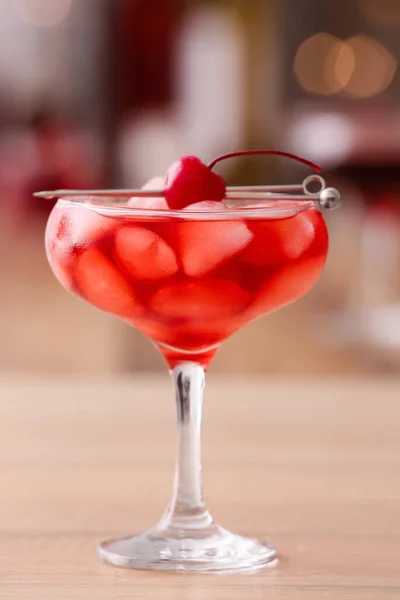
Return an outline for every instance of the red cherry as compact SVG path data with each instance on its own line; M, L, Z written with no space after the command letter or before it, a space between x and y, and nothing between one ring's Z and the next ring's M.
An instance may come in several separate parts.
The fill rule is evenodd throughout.
M226 185L223 178L215 173L203 163L196 156L185 156L173 163L169 168L165 177L165 185L164 194L168 204L171 209L181 209L191 204L207 200L210 201L222 201L225 195Z

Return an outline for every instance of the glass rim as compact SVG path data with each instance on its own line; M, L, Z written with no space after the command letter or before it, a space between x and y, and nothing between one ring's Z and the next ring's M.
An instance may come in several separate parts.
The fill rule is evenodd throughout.
M161 198L165 196L163 190L138 189L126 190L61 190L41 192L37 192L33 195L39 198L57 200L65 206L71 207L76 206L98 212L117 215L150 217L191 218L232 218L239 215L256 216L274 213L277 216L284 216L293 215L305 210L318 206L318 201L321 190L325 188L325 183L321 177L313 175L309 177L300 185L251 186L227 187L223 200L224 210L202 208L198 210L189 208L183 209L155 208L129 205L129 200L133 197L140 198ZM309 183L316 183L320 186L318 191L309 190Z
M114 216L153 218L196 219L203 219L207 220L214 219L224 220L238 218L263 216L286 217L292 216L316 206L314 200L310 198L306 200L295 200L290 196L280 196L279 199L266 197L257 201L253 198L245 197L234 206L231 198L224 198L223 201L229 201L231 205L224 204L224 210L212 209L164 209L142 208L124 203L116 196L98 196L92 194L72 196L58 199L57 205L72 208L78 208L89 210L103 215ZM249 202L247 206L242 202Z

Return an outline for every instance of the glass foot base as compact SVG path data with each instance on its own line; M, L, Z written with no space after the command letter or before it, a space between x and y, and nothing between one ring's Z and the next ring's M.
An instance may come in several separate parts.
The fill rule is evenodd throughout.
M171 527L165 529L155 528L145 533L136 536L107 541L98 547L98 553L101 560L105 563L124 568L152 570L167 570L185 572L216 572L214 573L253 571L270 566L274 566L277 561L277 554L275 549L267 544L233 534L214 524L205 530L193 530L175 529Z

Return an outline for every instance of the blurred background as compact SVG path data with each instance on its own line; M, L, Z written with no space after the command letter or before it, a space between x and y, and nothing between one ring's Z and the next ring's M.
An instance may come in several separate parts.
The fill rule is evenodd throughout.
M400 79L400 0L126 0L0 0L0 235L1 255L0 368L3 372L102 373L161 370L165 366L152 345L137 332L66 293L51 274L44 254L43 235L51 204L31 197L39 189L140 186L153 175L162 175L171 162L182 154L197 154L205 161L221 153L244 148L274 148L294 152L321 164L329 184L339 187L345 199L341 210L326 216L331 237L331 253L322 279L308 296L282 311L249 325L224 344L210 369L215 372L274 373L292 375L342 375L396 372L400 367ZM228 162L224 174L230 184L301 182L308 171L287 161L255 157Z

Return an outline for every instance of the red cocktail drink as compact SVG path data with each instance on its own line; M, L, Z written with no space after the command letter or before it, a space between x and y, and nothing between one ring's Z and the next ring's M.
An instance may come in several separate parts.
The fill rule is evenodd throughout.
M172 166L165 179L158 183L162 190L138 191L131 199L126 191L70 192L66 191L38 194L43 196L60 198L49 219L46 234L46 251L53 272L64 287L103 311L113 314L141 331L154 342L166 359L175 385L178 421L178 453L174 487L170 504L164 516L156 526L142 534L105 542L99 546L99 555L104 562L130 568L215 572L255 570L276 563L276 550L270 545L230 533L216 524L207 509L202 496L200 456L200 424L205 371L220 344L246 323L291 303L306 293L318 279L327 255L328 237L324 219L315 206L334 208L341 198L336 190L324 189L324 180L314 175L311 180L320 182L320 191L312 193L308 188L309 178L300 186L265 188L228 189L223 180L194 157L186 157ZM289 190L301 194L285 194Z

